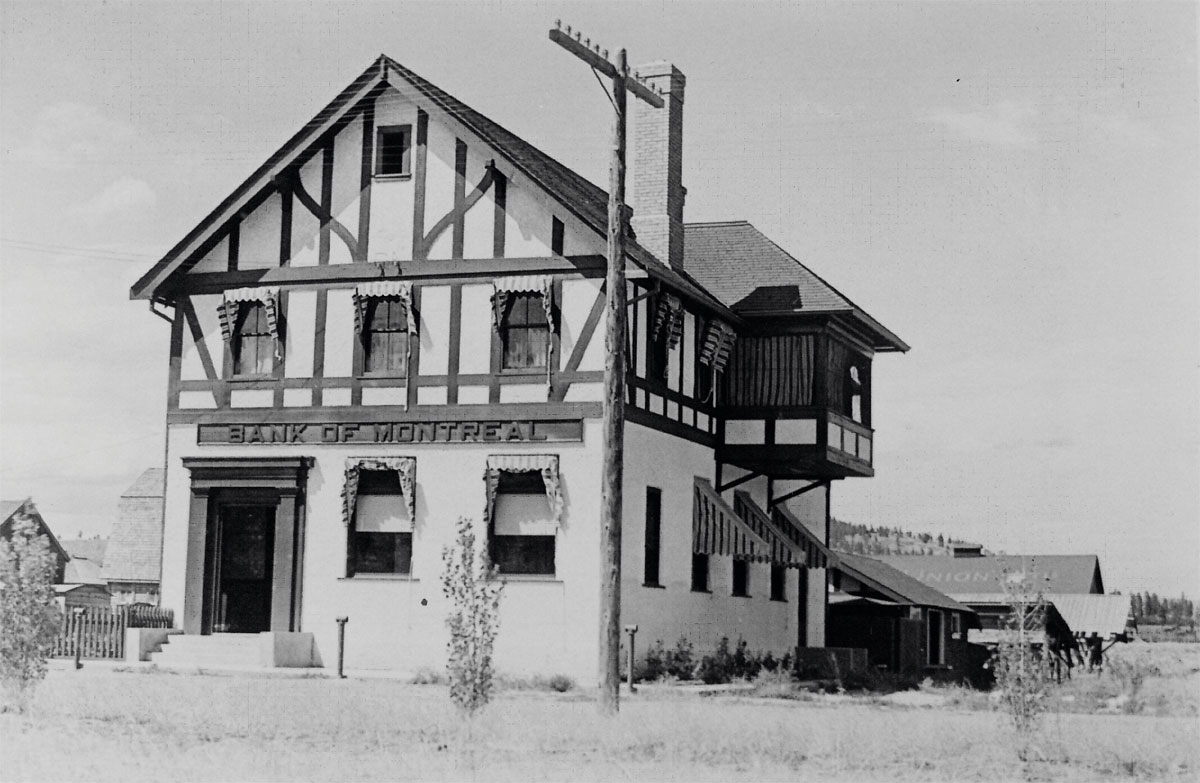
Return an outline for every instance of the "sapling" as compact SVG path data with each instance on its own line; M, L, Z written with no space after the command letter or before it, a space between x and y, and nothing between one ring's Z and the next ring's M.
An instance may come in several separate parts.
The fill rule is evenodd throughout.
M447 670L452 701L466 715L473 716L488 703L493 692L493 646L499 627L499 606L504 583L498 579L486 551L478 547L472 521L458 518L454 546L443 548L442 591L450 601L451 609L446 621L450 633Z

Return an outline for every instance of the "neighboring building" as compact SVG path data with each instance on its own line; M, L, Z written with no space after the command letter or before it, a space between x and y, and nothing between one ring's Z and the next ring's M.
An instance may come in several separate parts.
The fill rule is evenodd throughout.
M138 602L158 606L162 547L163 500L165 473L160 467L145 470L129 489L122 495L112 530L103 572L114 607Z
M598 652L605 244L607 193L387 57L380 57L136 283L130 293L172 320L161 604L176 611L187 634L231 632L312 633L318 660L334 660L337 616L347 616L346 667L412 669L444 662L447 606L438 580L457 517L471 517L507 582L496 659L500 670L596 677ZM688 638L702 651L726 636L775 653L824 643L831 482L873 475L872 360L875 353L907 350L901 340L744 221L683 225L682 146L683 74L662 62L639 70L667 98L661 111L631 100L631 238L628 244L629 360L625 427L622 622L640 626L640 640Z
M108 540L97 537L89 539L64 539L60 542L70 558L66 565L62 583L54 585L60 606L64 610L75 608L110 608L110 595L106 584L101 576Z
M29 518L35 523L40 534L47 538L52 552L55 558L54 584L62 584L70 556L60 543L38 511L30 497L23 500L0 500L0 539L11 540L14 522L19 518Z
M830 624L827 640L828 646L867 648L870 664L890 671L929 677L941 681L960 681L973 674L967 640L968 630L979 625L977 614L968 607L877 559L838 552L832 583L834 591L830 598Z
M1094 555L983 555L977 546L956 547L954 557L924 556L886 556L879 558L885 563L969 606L979 613L982 631L998 630L1009 611L1009 604L1004 582L1010 575L1029 574L1035 578L1034 586L1052 601L1054 596L1062 594L1104 594L1104 589L1098 558Z

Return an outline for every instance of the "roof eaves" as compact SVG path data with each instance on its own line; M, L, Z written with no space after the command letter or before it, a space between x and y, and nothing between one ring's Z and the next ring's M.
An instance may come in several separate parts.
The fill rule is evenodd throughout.
M351 99L382 79L384 55L380 55L372 64L274 153L173 247L145 274L134 283L130 290L130 299L153 299L157 290L175 270L171 267L185 258L184 253L217 224L228 218L227 214L234 205L245 198L250 197L266 184L263 180L281 162L301 149L309 138L332 123L353 104Z

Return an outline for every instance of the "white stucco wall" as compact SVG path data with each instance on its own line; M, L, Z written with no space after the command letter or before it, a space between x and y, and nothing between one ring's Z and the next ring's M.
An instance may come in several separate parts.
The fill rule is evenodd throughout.
M452 542L455 520L461 515L481 524L485 495L482 477L488 454L558 453L566 508L556 546L556 577L547 579L510 577L505 589L496 655L498 671L524 675L566 673L582 683L594 682L597 669L595 641L598 618L599 543L595 513L599 507L598 420L585 420L584 443L510 444L351 446L197 446L194 424L170 427L163 571L163 605L183 614L191 476L180 461L185 456L314 456L317 461L308 478L301 630L315 633L318 653L326 666L336 665L336 616L349 616L345 665L350 668L413 671L421 667L443 668L445 659L447 605L440 588L441 550ZM341 494L345 457L374 455L408 455L417 457L416 510L411 578L345 577L346 529L341 520Z

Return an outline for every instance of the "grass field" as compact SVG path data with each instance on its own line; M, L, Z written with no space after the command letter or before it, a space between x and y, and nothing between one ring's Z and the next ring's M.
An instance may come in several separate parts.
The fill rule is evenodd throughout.
M1158 673L1147 676L1136 699L1120 700L1129 687L1114 676L1078 677L1059 691L1038 742L1038 761L1020 763L1006 718L985 695L940 687L891 696L793 694L786 700L737 695L703 696L658 687L623 699L621 714L613 721L599 717L589 694L506 689L472 726L454 713L444 687L388 681L175 674L85 667L84 671L54 670L41 686L28 715L0 714L0 778L7 780L504 780L999 780L1196 779L1200 772L1200 645L1152 645L1119 653L1142 656Z

